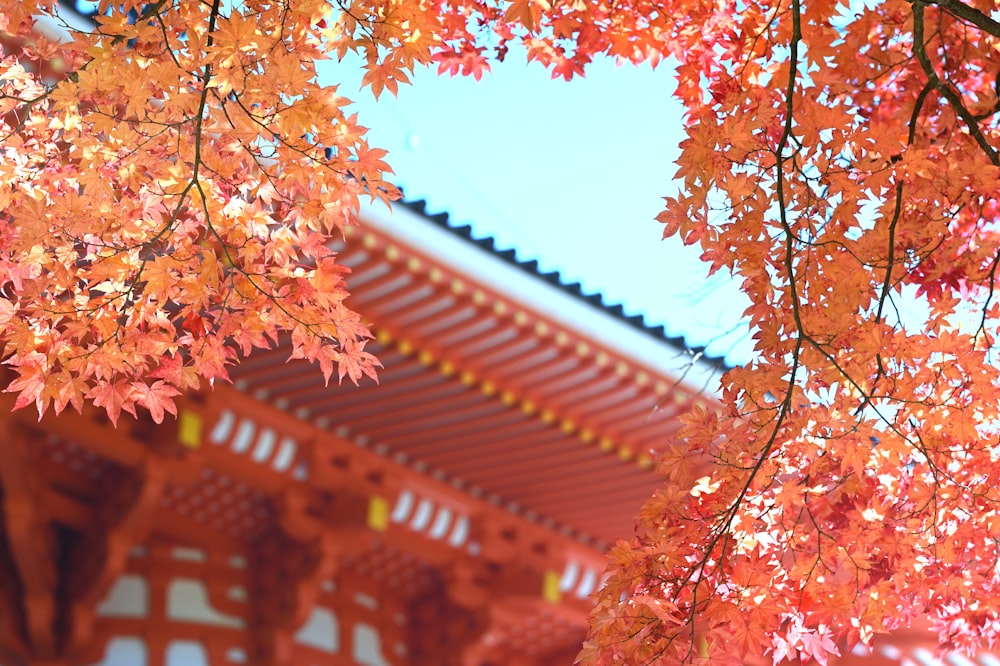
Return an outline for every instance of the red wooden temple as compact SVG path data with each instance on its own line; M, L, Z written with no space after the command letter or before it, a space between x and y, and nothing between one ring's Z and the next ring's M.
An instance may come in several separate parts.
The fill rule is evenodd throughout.
M0 666L330 666L348 664L379 666L569 666L584 636L589 594L602 582L603 552L614 538L631 533L632 517L657 483L651 469L656 450L678 429L677 416L695 401L708 401L719 369L654 330L547 274L438 219L401 207L392 215L370 213L342 250L356 307L371 316L378 339L374 350L385 364L380 385L325 387L316 368L287 360L287 346L256 354L233 371L234 384L184 398L177 420L160 427L140 418L113 428L99 410L42 419L4 404L0 462L3 529L0 533ZM933 664L925 633L884 644L870 656L847 656L839 664ZM992 655L953 664L1000 665Z
M372 319L378 340L374 350L385 365L378 385L325 387L317 368L288 360L288 347L253 355L233 372L234 384L184 398L177 420L159 428L141 419L112 427L98 410L52 417L0 409L6 434L0 459L4 529L0 541L0 665L184 666L246 664L499 665L572 663L584 634L589 595L600 583L608 543L631 531L633 515L657 483L651 469L656 449L678 428L677 415L702 395L718 368L693 359L682 347L544 275L427 217L401 207L394 214L370 214L341 253L352 269L353 305Z
M721 368L624 313L505 253L411 204L391 214L370 212L342 249L355 307L371 318L378 339L373 350L385 364L379 384L325 386L317 368L288 360L288 346L254 354L233 371L234 383L183 398L177 419L159 427L142 418L112 427L100 409L43 418L0 404L4 436L0 441L0 666L449 666L571 665L584 635L589 595L601 582L606 547L617 537L630 535L633 516L658 483L651 469L657 450L678 430L678 416L696 401L709 401ZM838 664L933 665L928 635L917 632L885 642L871 655L846 655ZM1000 665L992 654L952 664Z

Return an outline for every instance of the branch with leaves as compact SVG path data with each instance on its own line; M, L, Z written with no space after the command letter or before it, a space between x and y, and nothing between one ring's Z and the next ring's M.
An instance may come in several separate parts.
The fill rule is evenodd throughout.
M306 3L255 3L223 8L224 4L162 0L154 4L99 4L94 30L77 32L63 22L64 35L46 36L36 24L40 16L60 17L56 4L10 2L3 5L4 55L0 77L5 129L4 155L10 165L0 179L6 222L0 247L0 304L4 359L18 374L7 389L18 393L17 407L34 403L40 413L92 400L116 420L120 412L146 407L158 422L173 407L172 398L207 381L227 378L226 366L255 347L272 346L281 334L291 334L294 355L318 362L326 376L374 377L377 361L363 349L370 336L359 315L345 305L344 272L328 246L352 222L362 196L387 201L396 196L380 151L369 148L355 119L342 113L347 101L317 83L315 64L333 46L330 26L337 20L328 7Z

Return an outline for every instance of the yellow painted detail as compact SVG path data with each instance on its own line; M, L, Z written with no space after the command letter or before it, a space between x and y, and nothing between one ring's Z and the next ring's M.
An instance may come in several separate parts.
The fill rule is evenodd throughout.
M367 516L367 521L368 527L376 531L386 531L389 521L389 504L387 500L379 496L372 496L369 501Z
M376 237L372 234L366 234L363 238L363 244L365 248L372 249L377 245L377 241Z
M542 595L543 599L551 603L559 603L561 600L560 577L558 573L554 571L549 570L544 573Z
M395 246L390 244L385 250L385 255L388 260L394 262L398 260L400 255L400 250Z
M513 405L517 400L516 396L512 392L508 391L503 391L500 397L502 403L507 406Z
M584 342L578 342L575 349L577 355L583 357L587 357L590 353L590 348L588 344Z
M416 257L410 257L407 262L407 268L412 272L418 272L422 267L420 259Z
M413 351L413 345L407 340L400 340L397 344L397 348L400 353L405 356L410 355Z
M450 376L455 373L455 368L453 364L449 361L442 361L440 365L440 372L445 376Z
M386 345L392 343L392 336L388 331L383 329L384 330L378 330L376 334L376 340L381 344Z
M544 337L550 334L550 330L547 324L543 322L537 322L535 326L535 332L537 336Z
M567 435L572 434L576 429L576 424L572 420L568 419L564 419L561 423L560 427L562 432Z
M476 378L474 374L470 371L466 370L461 373L460 377L460 381L463 385L467 386L471 386L476 383Z
M549 425L555 422L556 416L554 412L548 409L546 409L541 412L540 419L544 424Z
M626 462L632 459L635 453L630 448L625 446L618 447L618 456L621 460Z
M653 461L652 457L647 454L641 454L638 459L638 465L640 469L647 470L651 469L653 466Z
M450 288L452 292L457 295L460 295L464 293L466 289L464 282L458 279L456 279L451 282Z
M497 389L494 383L489 381L485 381L481 387L481 391L485 396L490 397L496 393Z
M629 373L629 366L624 362L621 361L616 364L615 369L616 374L620 377L625 378Z
M486 303L487 298L486 294L482 291L477 289L472 294L472 299L473 303L477 305L482 305Z
M422 350L418 355L418 359L421 364L425 366L429 366L433 364L435 360L432 353L426 350Z
M557 346L561 348L567 346L569 343L569 336L563 331L558 331L555 336L555 342Z
M517 311L514 316L514 321L517 326L521 327L525 326L528 322L529 318L527 313L523 311Z
M182 410L179 415L178 432L178 439L181 445L187 448L196 449L201 445L202 433L202 420L200 416L194 412L186 410Z
M589 444L594 440L595 436L594 432L590 429L584 428L580 433L580 438L584 443Z
M610 438L606 437L602 437L598 444L599 448L604 452L609 453L615 449L615 444Z
M641 371L641 370L636 373L635 378L636 384L642 387L646 386L650 381L650 377L645 371Z
M429 272L428 277L432 283L440 283L443 279L443 274L441 270L437 268L432 268Z
M505 303L498 301L494 303L493 308L494 314L498 316L503 316L507 313L508 309Z
M529 400L524 400L521 405L521 409L524 414L530 416L534 414L537 410L537 406L533 402Z

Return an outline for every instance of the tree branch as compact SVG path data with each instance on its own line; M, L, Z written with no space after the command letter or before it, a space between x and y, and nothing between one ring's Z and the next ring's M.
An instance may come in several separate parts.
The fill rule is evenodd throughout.
M976 26L994 36L1000 38L1000 23L984 13L957 0L924 0L929 4L934 4L947 11L957 18L961 19Z
M939 78L927 53L924 32L924 13L925 5L922 0L916 0L913 4L914 37L913 50L915 55L930 83L953 108L957 115L965 122L970 134L990 160L994 166L1000 166L1000 155L983 133L976 118L965 106L959 94L946 83Z

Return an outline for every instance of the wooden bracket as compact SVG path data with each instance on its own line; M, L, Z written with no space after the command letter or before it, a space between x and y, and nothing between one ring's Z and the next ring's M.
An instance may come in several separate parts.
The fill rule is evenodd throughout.
M292 538L285 531L275 528L258 539L251 549L250 569L251 633L253 643L251 663L263 666L290 666L293 662L293 643L295 633L308 617L321 591L321 582L334 576L340 552L334 533L330 531L321 531L308 541Z
M66 568L66 600L70 612L68 652L73 653L86 649L93 637L93 629L96 618L95 609L112 584L125 570L129 551L136 545L144 542L153 524L152 516L159 504L166 483L174 465L155 454L147 454L138 468L126 471L110 485L95 513L90 529L76 542L70 551L70 561L75 565Z
M456 602L449 587L446 583L439 590L437 594L430 594L412 600L407 610L407 650L413 664L439 664L443 666L464 666L463 653L480 643L484 632L489 626L489 607L485 603L470 609Z

